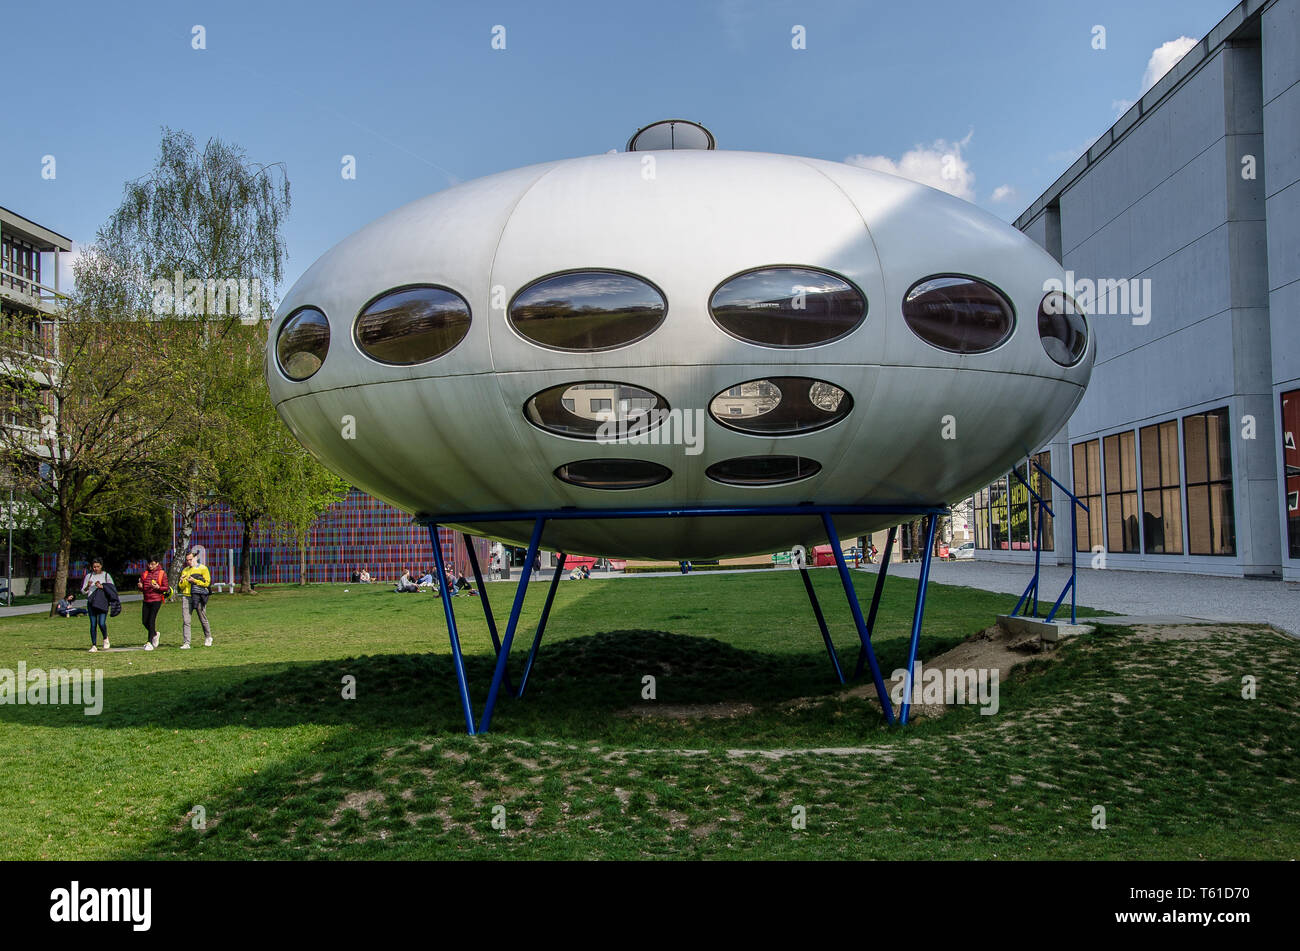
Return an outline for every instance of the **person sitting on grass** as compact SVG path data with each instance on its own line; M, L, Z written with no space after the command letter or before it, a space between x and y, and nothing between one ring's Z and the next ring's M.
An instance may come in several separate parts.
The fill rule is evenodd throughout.
M412 578L410 568L404 570L395 587L395 593L418 593L419 587Z
M418 582L418 587L423 588L432 587L436 587L433 577L432 570L425 572L420 578Z
M82 616L86 614L86 609L75 606L75 595L68 593L65 597L56 603L56 613L60 616L67 618Z
M372 577L367 568L363 568L359 574L359 579L358 583L363 583L367 584L372 583Z
M459 594L464 593L470 595L474 595L476 593L466 578L463 572L458 574L452 593Z

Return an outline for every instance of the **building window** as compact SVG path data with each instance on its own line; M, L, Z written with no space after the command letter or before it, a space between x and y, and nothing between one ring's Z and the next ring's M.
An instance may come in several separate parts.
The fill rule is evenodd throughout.
M1021 477L1008 476L1010 528L1010 547L1014 550L1026 550L1031 547L1030 508L1031 497L1025 484L1021 479L1027 480L1027 465L1016 466L1015 472Z
M1133 430L1106 436L1103 442L1104 470L1104 488L1106 499L1107 550L1116 553L1137 553L1140 549L1136 468L1135 441Z
M867 312L867 299L856 287L837 275L809 268L773 267L753 270L732 277L719 286L711 297L709 307L713 320L726 332L746 342L773 347L801 347L825 344L846 336L860 325Z
M1228 411L1227 407L1189 416L1183 419L1186 475L1188 545L1190 555L1235 556L1235 528Z
M960 354L984 353L998 347L1010 337L1015 325L1014 311L1010 302L1001 292L983 281L960 275L937 275L918 282L909 289L902 304L903 317L911 331L928 344L943 350Z
M1087 511L1079 511L1076 524L1075 551L1088 552L1102 544L1103 526L1101 495L1100 444L1096 439L1072 445L1074 495L1088 507Z
M1178 446L1178 420L1170 421L1142 428L1140 432L1142 481L1144 552L1148 554L1182 554L1182 495Z
M1051 474L1051 453L1048 449L1033 456L1033 460L1037 465L1031 468L1029 482L1034 491L1051 506L1053 498L1052 484L1048 477L1039 471L1039 467L1049 475ZM1043 550L1050 551L1054 549L1054 520L1052 515L1040 509L1037 503L1033 502L1031 512L1034 544L1039 544L1040 538L1037 529L1037 522L1041 515L1042 520L1041 533L1041 546Z
M591 399L590 401L591 413L612 412L612 399Z
M664 295L646 280L620 272L593 270L560 274L540 279L528 285L516 295L509 308L510 322L523 337L544 347L569 351L599 351L629 345L649 335L663 322L668 308Z
M978 490L973 499L973 511L975 533L974 544L977 549L986 550L990 547L989 536L989 487Z
M617 439L640 434L659 424L669 406L664 399L651 391L618 382L594 383L595 389L608 393L619 393L617 413L613 408L613 397L599 398L584 397L578 404L578 391L591 391L593 384L558 384L533 395L524 405L524 417L534 425L552 434L582 439L597 440L603 437Z
M329 322L322 312L313 307L302 307L293 313L281 326L277 340L277 360L284 375L294 381L306 380L319 370L327 356L330 340Z
M714 396L709 407L710 415L724 427L752 434L778 436L806 433L832 425L845 417L852 409L853 401L845 391L831 384L807 378L793 377L777 377L770 379L751 381ZM744 421L736 423L722 417L738 417ZM748 395L734 395L736 390Z
M358 346L365 354L382 363L402 366L423 363L444 355L456 347L467 336L471 321L469 305L461 296L448 289L430 285L419 285L396 289L380 295L363 308L355 323L355 335Z
M1007 495L1007 477L1003 476L989 486L990 498L990 517L989 521L990 533L990 548L994 550L1006 550L1008 546L1009 517Z
M1281 394L1283 458L1289 551L1289 557L1293 559L1300 558L1300 452L1297 448L1297 439L1300 435L1300 389Z
M820 471L822 465L814 460L796 456L777 455L732 458L712 464L706 470L706 477L721 483L742 486L758 486L777 485L806 479Z

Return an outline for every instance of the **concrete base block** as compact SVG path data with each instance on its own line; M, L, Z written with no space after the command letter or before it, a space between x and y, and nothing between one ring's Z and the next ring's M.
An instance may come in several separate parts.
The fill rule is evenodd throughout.
M1040 619L1006 615L1000 615L997 622L1011 632L1019 634L1037 634L1044 642L1055 643L1067 637L1092 633L1095 629L1093 625L1075 624L1055 621L1051 622Z

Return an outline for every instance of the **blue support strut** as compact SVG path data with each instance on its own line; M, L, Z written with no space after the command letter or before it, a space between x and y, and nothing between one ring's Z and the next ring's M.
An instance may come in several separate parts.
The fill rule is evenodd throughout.
M868 633L840 545L840 541L834 526L831 513L823 510L821 514L824 527L830 542L842 583L855 623L862 647L865 650L880 701L888 722L894 723L893 710Z
M897 524L888 530L885 550L878 571L871 604L866 624L867 633L869 640L874 634L874 627L885 580L887 574L898 529ZM866 649L860 648L854 676L856 680L862 676L866 661Z
M553 602L558 584L561 578L567 556L565 552L560 552L544 606L521 678L517 694L520 699L524 696L529 677L535 661Z
M439 591L445 615L462 708L468 735L475 735L475 728L462 652L457 630L451 598L450 584L447 584L441 545L436 524L430 524L429 529L436 565L440 580Z
M478 729L478 733L486 733L489 728L492 715L500 688L506 672L506 665L517 627L530 576L540 543L542 532L546 519L539 516L535 521L527 553L526 560L516 592L506 630L481 720Z
M919 645L919 638L924 610L938 517L932 514L927 517L927 539L919 578L907 664L904 682L904 691L899 720L904 725L908 722L914 687L915 664Z
M494 617L490 607L487 590L484 584L480 567L471 537L468 533L461 533L465 544L484 612L485 619L494 648L495 656L500 657L501 645ZM514 692L508 670L503 682L508 692Z
M806 568L801 566L800 571L805 588L809 598L837 679L840 684L845 683L845 679L840 663L836 649L830 636L826 622L808 572Z

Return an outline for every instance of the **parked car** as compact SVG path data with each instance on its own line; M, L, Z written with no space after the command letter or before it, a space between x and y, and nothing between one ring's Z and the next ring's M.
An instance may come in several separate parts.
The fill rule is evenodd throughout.
M950 549L950 560L973 560L975 547L974 542L968 542L955 549Z

